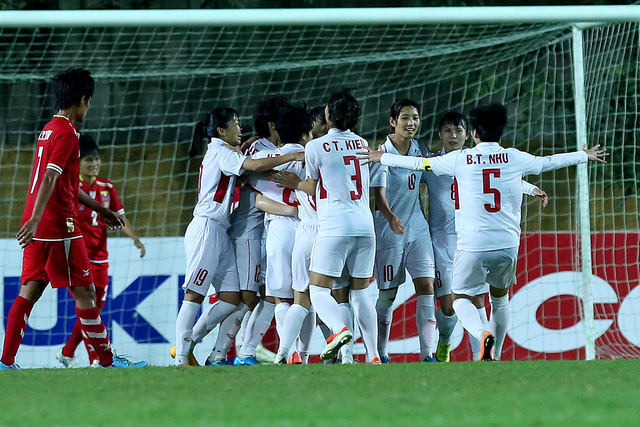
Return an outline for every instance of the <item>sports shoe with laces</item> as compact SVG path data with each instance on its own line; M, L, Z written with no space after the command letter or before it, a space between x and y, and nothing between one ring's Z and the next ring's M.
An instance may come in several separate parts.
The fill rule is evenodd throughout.
M256 348L255 350L255 354L256 358L259 362L266 363L271 363L275 358L276 354L265 347L264 347L261 342Z
M190 351L188 357L189 366L200 366L192 351ZM175 345L170 349L170 353L171 357L175 359L176 355L176 347Z
M327 344L325 348L320 355L321 360L326 360L333 359L337 354L339 350L343 345L348 344L352 340L353 336L350 330L345 326L341 331L333 335L326 340Z
M434 362L438 362L438 358L437 360L436 358L431 356L427 356L426 358L421 361L424 362L430 363Z
M369 362L367 363L372 364L382 364L381 359L378 357L377 357L373 359Z
M234 363L235 366L252 366L261 364L262 363L258 361L255 356L244 357L246 358L237 357L235 358Z
M390 360L389 356L381 356L380 359L382 364L387 364L391 363Z
M493 361L493 347L495 343L495 336L489 332L485 330L482 335L482 337L480 341L481 347L479 355L479 361Z
M287 364L287 361L285 356L279 353L277 353L275 358L273 362L275 364Z
M287 360L287 364L302 364L303 362L301 357L299 353L298 352L294 352L291 357Z
M18 364L14 363L10 365L7 365L0 361L0 370L21 370L20 366Z
M436 359L440 362L450 362L450 360L451 344L448 344L443 342L439 342L436 351L435 355Z
M63 349L61 349L57 352L56 357L56 359L66 368L74 368L78 365L77 364L74 357L68 357L63 354Z
M226 359L222 359L214 361L210 361L208 358L205 362L205 366L223 366L227 365L227 361Z
M118 355L114 350L113 355L113 363L106 368L143 368L149 365L147 361L132 362L123 355Z

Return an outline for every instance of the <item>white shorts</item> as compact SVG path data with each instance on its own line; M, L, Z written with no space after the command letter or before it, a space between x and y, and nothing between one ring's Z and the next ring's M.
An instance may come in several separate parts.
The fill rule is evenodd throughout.
M239 285L234 251L230 240L225 229L214 221L205 217L194 217L186 230L184 242L187 264L185 280L183 287L185 291L190 290L206 297L210 285L214 286L217 293L225 291L239 291Z
M300 222L284 218L286 219L273 219L269 222L266 243L267 269L266 276L266 296L282 298L293 298L293 288L292 257L295 240L295 233Z
M331 288L335 290L344 288L349 287L350 283L350 280L349 273L347 269L348 268L344 268L341 276L335 279Z
M292 261L293 283L293 290L300 292L307 292L310 281L310 270L311 256L317 233L317 226L304 225L300 224L296 230L295 243L293 248Z
M431 278L435 278L434 252L431 241L431 237L427 234L425 238L404 244L404 245L391 248L378 249L376 252L375 267L376 278L379 289L387 289L396 288L406 281L406 268L413 279L414 278L426 277Z
M431 235L435 260L435 265L436 269L435 276L435 292L436 298L451 294L451 282L453 261L457 244L457 234L433 233Z
M235 252L239 283L241 291L245 291L258 292L259 286L263 283L262 262L262 239L247 239L239 238L232 241Z
M341 276L344 268L346 266L350 276L356 278L369 278L373 275L373 271L375 255L375 238L371 236L322 236L318 235L313 251L311 265L311 271L331 277L337 278Z
M462 294L470 296L476 296L487 292L486 283L494 287L502 289L507 289L511 284L515 282L515 276L518 251L518 247L490 251L476 252L456 250L453 263L452 278L452 292L456 294Z

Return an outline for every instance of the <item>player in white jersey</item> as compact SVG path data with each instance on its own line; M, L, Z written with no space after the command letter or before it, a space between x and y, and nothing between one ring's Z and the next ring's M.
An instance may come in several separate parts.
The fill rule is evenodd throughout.
M311 195L316 195L318 218L318 233L312 256L310 270L310 299L318 315L334 334L321 354L323 360L332 359L343 345L352 340L352 333L342 320L338 305L331 295L331 288L335 279L342 275L343 267L347 266L351 279L350 294L367 352L367 358L370 363L380 363L377 351L377 332L374 306L367 293L369 279L372 275L375 252L375 236L372 216L369 207L369 169L358 161L356 153L367 147L368 142L350 130L357 126L361 113L358 103L349 90L342 90L331 95L325 111L330 130L325 136L310 141L305 148L306 175L308 180L300 183L299 188Z
M274 158L256 160L250 159L225 145L236 147L240 144L241 130L236 112L230 108L216 108L202 121L197 123L190 155L193 156L199 152L204 136L211 139L200 168L198 201L194 210L194 217L187 229L185 236L185 249L187 257L187 266L184 286L185 294L176 322L176 348L172 352L175 356L175 365L197 364L192 353L192 347L219 323L236 310L241 303L241 298L233 249L227 231L230 224L230 212L235 190L235 180L244 170L263 171L287 162L302 159L300 154L292 154ZM216 287L219 299L206 314L205 332L194 337L193 328L196 314L211 284Z
M536 174L586 162L590 160L602 162L608 154L606 149L599 150L599 145L577 152L538 157L514 148L503 148L499 143L507 123L507 110L501 103L474 108L470 113L470 121L475 147L467 150L459 150L440 157L415 159L370 151L362 156L370 161L378 161L385 165L416 170L431 170L437 175L452 175L457 182L456 231L458 238L452 275L453 308L464 328L481 342L480 360L492 361L496 334L506 334L509 318L509 288L514 278L521 231L522 176ZM482 293L486 283L490 284L490 298L495 330L487 330L478 313L477 307L473 302L474 297Z
M416 312L416 324L418 332L420 349L420 360L427 362L435 361L433 354L436 326L434 292L435 265L429 226L422 210L419 191L421 173L404 169L392 168L376 164L372 168L371 186L374 190L376 200L374 218L376 237L376 253L375 270L379 293L379 297L376 306L378 326L378 350L383 363L389 363L389 356L387 350L392 319L392 305L395 299L400 285L405 282L407 269L412 278L417 297ZM419 142L414 139L420 125L420 110L418 104L408 99L395 101L390 110L390 122L393 132L377 150L387 153L418 157L422 155Z
M454 255L456 250L457 238L455 230L455 186L453 177L445 175L437 176L432 172L423 172L423 181L427 183L429 194L429 222L434 250L436 267L436 281L435 292L440 304L436 315L439 334L439 339L436 355L437 360L444 362L450 361L451 337L458 320L452 307L451 276ZM439 152L433 153L423 146L423 157L441 156L453 151L462 149L465 142L469 137L468 122L464 115L455 111L450 111L443 116L439 125L439 134L443 147ZM548 200L546 193L523 180L523 193L541 198L545 207ZM488 284L484 292L473 299L483 322L487 323L487 316L484 304L484 293L488 292ZM479 357L480 342L469 334L474 361Z

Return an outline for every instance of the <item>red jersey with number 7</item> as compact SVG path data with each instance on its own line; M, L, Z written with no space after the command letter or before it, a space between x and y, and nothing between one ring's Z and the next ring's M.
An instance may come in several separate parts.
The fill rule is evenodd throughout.
M56 115L45 126L39 136L37 142L34 161L22 221L22 225L31 218L37 195L41 185L46 170L50 169L60 173L35 234L34 240L54 241L82 235L77 223L77 212L79 177L79 133L77 127L70 120L63 116Z
M90 261L94 263L102 263L107 262L108 258L107 245L107 226L98 216L97 212L90 209L81 204L78 204L78 223L82 232ZM124 209L118 197L114 184L108 179L97 177L92 185L80 178L80 188L92 198L105 207L121 215L125 213Z

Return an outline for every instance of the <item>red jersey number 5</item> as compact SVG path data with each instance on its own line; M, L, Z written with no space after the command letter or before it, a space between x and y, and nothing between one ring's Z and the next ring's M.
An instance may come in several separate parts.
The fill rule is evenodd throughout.
M484 206L485 210L491 213L499 212L501 208L501 195L498 189L491 187L491 178L492 174L495 178L500 178L501 174L500 169L483 169L483 194L493 194L494 198L493 204L486 203Z

